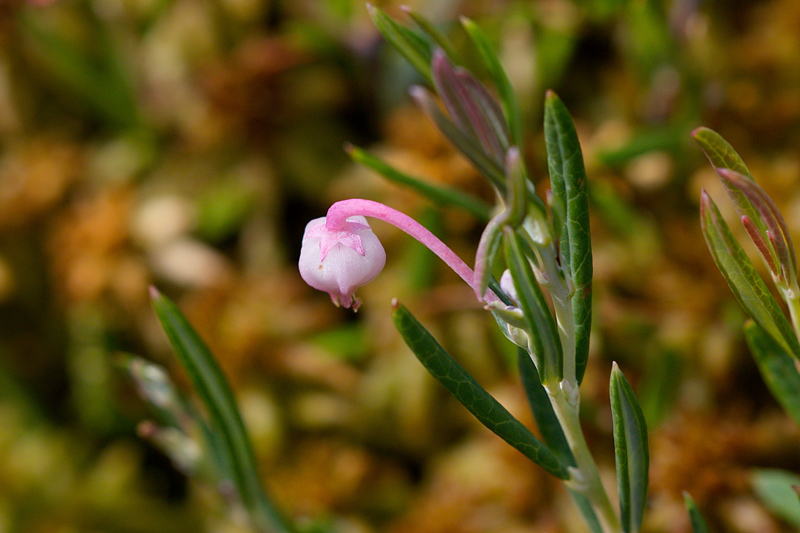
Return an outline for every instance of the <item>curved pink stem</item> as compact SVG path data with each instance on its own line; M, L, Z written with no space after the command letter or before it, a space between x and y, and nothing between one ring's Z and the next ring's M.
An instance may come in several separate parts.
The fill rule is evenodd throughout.
M423 244L441 259L465 281L469 286L474 288L474 282L475 278L473 270L445 244L431 232L412 218L405 214L378 202L364 199L349 199L333 203L327 212L326 221L327 230L335 231L343 229L348 217L358 215L375 218L391 224L400 229ZM498 299L491 290L487 290L483 300L490 302Z

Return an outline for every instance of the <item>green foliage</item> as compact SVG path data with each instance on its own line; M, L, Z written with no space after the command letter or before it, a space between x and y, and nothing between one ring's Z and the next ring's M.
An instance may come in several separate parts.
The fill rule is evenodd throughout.
M513 230L506 228L504 232L504 246L506 261L512 276L523 314L527 323L527 331L531 344L531 354L535 359L540 372L540 379L551 387L555 386L563 377L563 355L556 324L543 293L536 279L528 259L524 252L521 237Z
M428 92L420 87L414 87L410 93L419 106L427 112L432 118L443 135L466 156L481 173L489 179L493 186L503 193L505 189L505 178L504 171L499 161L486 153L481 145L479 140L465 132L455 124L441 111Z
M701 227L712 256L739 302L751 318L783 349L796 357L800 356L800 345L780 307L761 278L757 273L752 263L722 217L716 205L707 194L703 193L701 204Z
M466 18L461 18L462 24L476 46L495 88L497 89L502 107L511 133L511 143L518 147L524 146L524 126L522 120L522 114L512 86L488 37L478 25Z
M433 50L430 41L395 21L380 9L367 3L370 16L378 30L389 43L404 56L407 60L428 82L432 83L430 64Z
M697 142L715 169L722 168L730 169L748 177L752 180L753 178L747 167L742 159L733 147L721 136L716 132L708 128L700 127L692 132L693 139Z
M753 474L752 483L756 494L763 503L774 513L793 526L800 527L800 501L797 490L800 485L800 476L795 473L774 469L760 469Z
M693 533L708 533L708 529L704 519L699 509L694 501L688 493L684 491L684 501L688 514L689 512L690 521Z
M629 384L615 363L611 374L610 387L610 396L612 412L617 474L620 503L620 512L623 531L627 533L635 533L640 530L647 498L649 463L649 448L646 422L641 408Z
M494 398L459 364L450 356L424 327L413 316L405 307L394 301L392 315L396 327L409 347L427 370L450 392L485 426L548 472L561 479L568 479L566 466L553 451L538 439Z
M573 293L570 298L575 332L575 369L578 382L582 380L588 358L591 327L591 299L593 268L592 261L586 173L576 130L566 107L556 94L549 91L545 103L545 133L552 191L551 207L553 215L553 229L555 238L560 241L559 248L561 263L567 272Z
M265 495L258 476L258 470L250 441L230 387L217 363L208 348L174 303L154 290L153 305L157 316L182 366L186 371L208 414L211 433L215 440L216 450L224 462L220 473L224 478L230 475L230 481L237 492L242 504L248 511L254 526L265 532L289 532L290 528Z
M749 348L757 364L763 379L774 396L779 402L783 409L800 425L800 374L795 364L796 360L768 335L755 322L749 321L744 326L745 337Z

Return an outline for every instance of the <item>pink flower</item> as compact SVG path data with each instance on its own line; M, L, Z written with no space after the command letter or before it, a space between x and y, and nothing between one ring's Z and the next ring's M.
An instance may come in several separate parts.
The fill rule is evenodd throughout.
M373 217L391 224L413 237L426 246L449 266L470 286L474 287L474 271L439 239L412 218L381 203L363 199L351 199L334 203L329 209L326 217L313 220L306 226L302 244L299 265L301 276L310 286L329 293L334 304L357 309L361 301L354 297L355 290L375 278L385 265L385 253L382 246L369 227L364 216ZM490 291L486 291L482 299L488 303L498 298Z
M357 310L361 302L355 295L356 289L374 279L383 269L386 257L384 249L363 216L352 216L346 219L342 228L329 229L326 223L326 217L317 218L308 223L305 229L299 262L300 275L309 285L321 291L328 292L334 304Z

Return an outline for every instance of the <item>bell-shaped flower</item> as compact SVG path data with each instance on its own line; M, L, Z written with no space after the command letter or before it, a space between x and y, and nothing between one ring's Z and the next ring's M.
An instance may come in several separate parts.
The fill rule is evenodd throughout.
M469 285L475 289L474 271L436 236L412 218L381 203L363 199L350 199L334 203L328 210L326 217L314 219L307 224L302 243L299 267L302 278L313 287L329 293L334 303L357 310L361 302L353 296L356 289L374 279L381 271L385 263L385 251L366 221L365 216L376 218L397 227L422 243L441 259ZM491 290L486 290L480 299L489 304L498 298Z
M340 229L330 230L326 224L326 217L317 218L308 223L304 233L299 261L299 271L304 281L314 288L329 293L334 304L357 310L361 302L355 295L355 290L374 279L383 269L386 258L385 251L363 216L350 216Z

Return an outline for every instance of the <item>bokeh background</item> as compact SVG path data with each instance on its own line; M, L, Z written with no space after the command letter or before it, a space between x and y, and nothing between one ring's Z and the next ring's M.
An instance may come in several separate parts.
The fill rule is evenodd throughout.
M0 532L246 532L210 484L184 475L136 426L154 416L122 368L123 354L136 354L164 366L188 394L187 383L154 317L148 298L151 283L176 301L212 348L235 389L253 439L264 481L277 504L301 524L342 532L578 532L585 527L561 486L477 423L425 372L392 328L390 298L399 297L477 379L526 423L534 427L514 370L514 351L464 284L418 244L381 222L373 225L387 248L387 268L377 280L359 291L365 303L357 314L331 306L328 296L303 285L295 266L304 225L337 199L361 197L382 201L421 220L466 259L474 256L482 224L464 212L440 208L349 162L342 143L360 145L410 173L493 200L488 185L446 142L406 95L418 78L380 39L361 0L0 0ZM590 177L595 272L595 332L583 396L583 424L609 483L614 484L608 380L612 360L620 364L644 405L650 427L652 466L647 531L688 532L681 491L689 491L716 531L791 531L756 498L751 480L753 469L771 467L800 471L800 431L770 397L742 341L743 314L710 259L699 230L698 197L704 187L725 206L723 190L688 134L700 124L716 129L734 145L762 185L779 203L792 229L800 229L800 4L794 0L552 0L518 1L439 0L407 4L443 26L468 59L475 56L456 21L461 14L477 20L494 40L519 96L528 127L527 161L543 189L547 179L541 120L544 90L554 88L575 115ZM378 3L387 13L409 22L396 3Z

